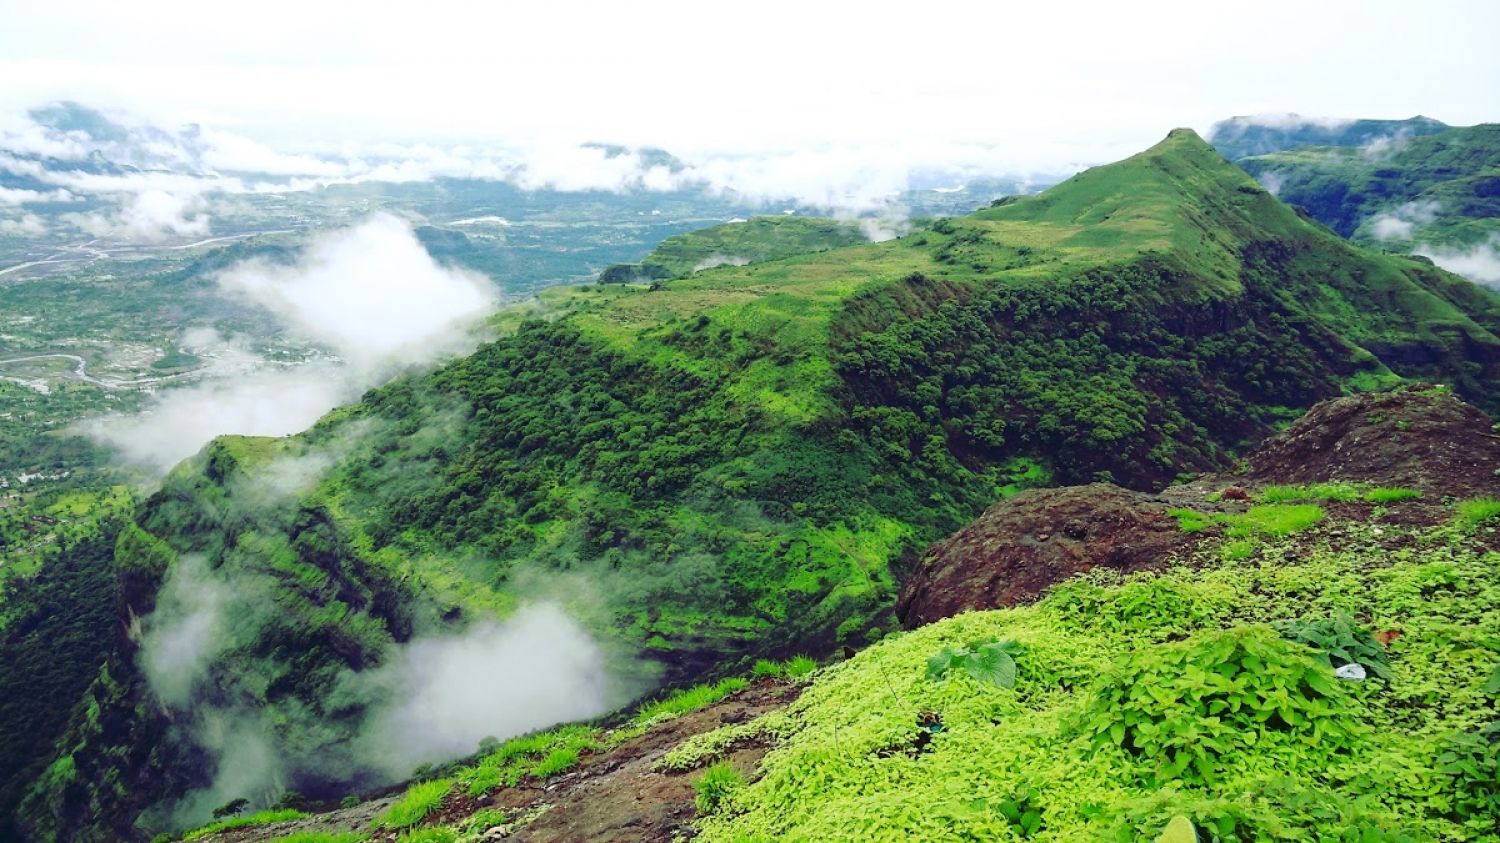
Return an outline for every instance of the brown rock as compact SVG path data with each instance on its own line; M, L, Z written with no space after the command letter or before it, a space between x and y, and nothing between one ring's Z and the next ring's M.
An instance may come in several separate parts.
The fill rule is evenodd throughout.
M1006 606L1035 598L1048 587L1075 574L1101 566L1128 572L1159 565L1170 553L1191 543L1195 538L1181 532L1175 520L1166 514L1167 506L1145 495L1107 484L1026 491L993 506L969 526L929 550L903 588L896 610L908 629L968 610Z

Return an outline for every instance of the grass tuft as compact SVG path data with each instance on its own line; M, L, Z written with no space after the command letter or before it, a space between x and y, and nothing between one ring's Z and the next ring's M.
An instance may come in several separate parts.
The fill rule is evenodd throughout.
M411 785L403 796L375 821L378 827L389 829L405 829L419 824L430 814L439 808L443 799L453 786L455 780L450 778L419 782Z

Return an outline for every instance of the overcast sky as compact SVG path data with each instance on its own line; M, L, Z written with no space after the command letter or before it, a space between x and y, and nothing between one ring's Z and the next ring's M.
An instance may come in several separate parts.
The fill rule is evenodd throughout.
M1143 148L1177 125L1199 128L1232 114L1287 112L1324 116L1405 117L1421 113L1458 125L1500 119L1500 1L1183 3L947 2L918 3L714 2L345 2L263 0L247 3L0 0L0 110L11 112L59 97L127 109L166 125L200 121L289 148L346 141L609 141L659 145L681 152L882 145L919 150L955 143L996 144L1020 167L1099 160Z

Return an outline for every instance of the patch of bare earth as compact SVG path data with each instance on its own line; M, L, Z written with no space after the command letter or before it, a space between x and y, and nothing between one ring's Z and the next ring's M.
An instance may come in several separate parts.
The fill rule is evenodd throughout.
M514 787L499 789L476 799L458 787L444 799L442 808L424 824L463 827L470 816L485 808L498 808L515 818L542 809L532 821L513 829L496 828L488 834L489 838L540 843L551 841L641 841L666 843L676 836L690 834L695 815L693 782L702 772L669 773L653 769L662 756L688 738L729 724L744 722L793 702L802 691L801 684L763 680L710 706L678 716L608 750L585 755L577 768L544 781L526 780ZM395 799L387 798L294 821L227 832L206 839L220 843L259 843L300 831L355 831L368 834L371 841L395 841L400 835L393 831L370 831L375 820ZM739 747L726 758L748 779L753 779L760 759L771 748L763 743Z

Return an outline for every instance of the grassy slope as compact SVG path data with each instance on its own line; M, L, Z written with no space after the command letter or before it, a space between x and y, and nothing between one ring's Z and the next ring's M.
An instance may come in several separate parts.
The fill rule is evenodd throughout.
M343 736L326 722L326 690L342 670L376 662L389 643L452 618L505 612L535 583L556 582L565 570L610 597L603 610L579 588L552 589L596 627L667 661L675 679L724 666L728 658L873 639L894 595L893 566L1019 484L1086 478L1101 470L1141 486L1228 461L1229 448L1314 400L1391 376L1361 342L1401 373L1456 380L1461 389L1493 398L1493 337L1494 300L1419 262L1364 252L1296 216L1191 134L1180 131L1142 155L1085 173L1052 190L902 239L701 272L651 290L598 286L549 292L521 312L548 320L496 319L511 335L430 375L402 378L291 440L224 439L174 472L118 548L117 563L150 579L183 552L201 553L248 588L274 595L255 622L238 626L215 679L222 693L274 711L284 743L319 764ZM256 491L281 459L311 455L333 464L316 485L272 499ZM32 822L85 812L78 799L109 802L93 791L71 797L45 785L34 793ZM68 743L90 758L113 739L83 721ZM114 700L124 718L150 716L143 700Z
M642 279L683 278L715 266L757 263L864 243L867 239L856 224L826 219L794 216L758 217L668 237L638 264L619 265L608 268L600 275L601 281L627 282Z
M1431 219L1417 219L1411 236L1384 241L1409 246L1414 242L1461 245L1476 243L1500 231L1500 124L1484 124L1413 139L1387 156L1371 157L1356 149L1312 148L1253 157L1239 163L1258 178L1274 177L1280 184L1279 194L1285 201L1308 208L1314 216L1342 235L1368 242L1379 242L1371 221L1377 214L1395 212L1408 203L1419 203L1429 208Z

